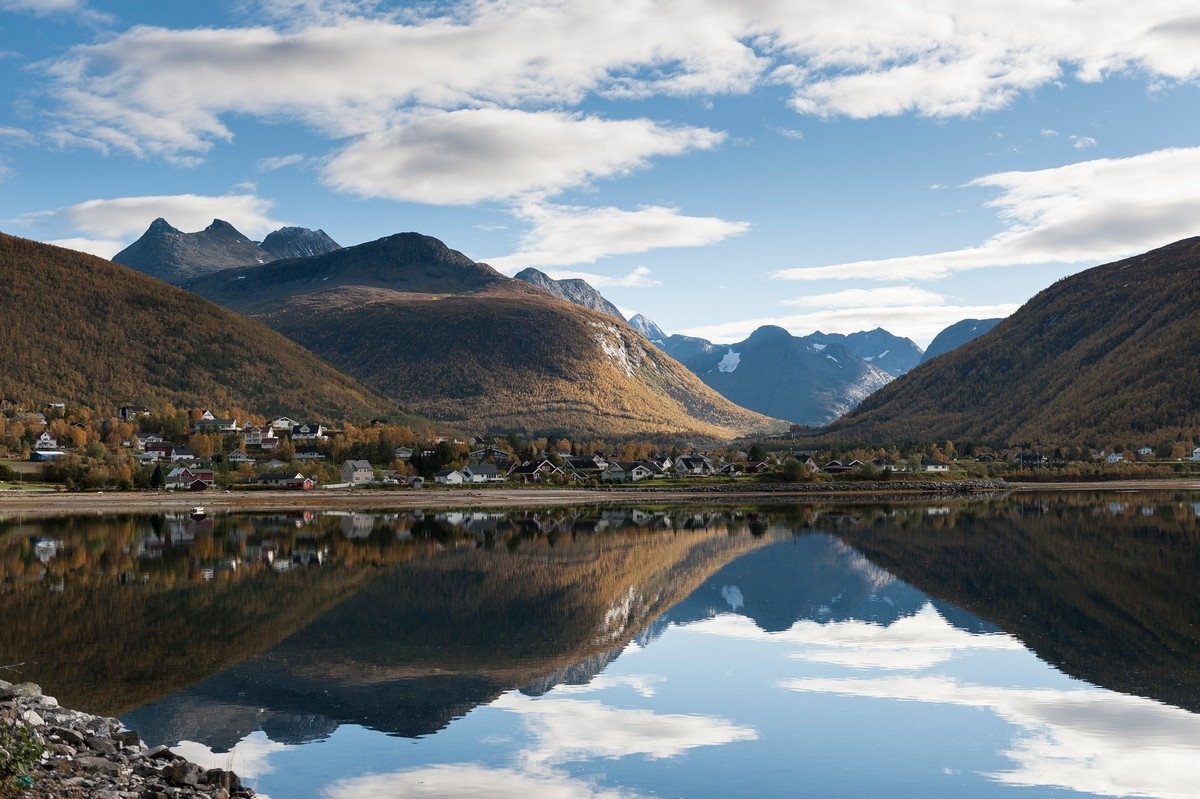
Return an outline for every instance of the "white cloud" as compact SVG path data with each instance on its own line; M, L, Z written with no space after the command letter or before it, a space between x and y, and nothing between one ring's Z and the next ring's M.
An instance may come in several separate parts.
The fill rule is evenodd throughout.
M945 297L934 292L911 286L897 286L868 289L853 289L830 293L810 295L781 301L783 305L800 307L823 308L874 308L896 306L938 306L945 305Z
M662 282L651 277L651 270L643 266L638 266L625 275L616 277L582 271L551 269L547 269L543 272L555 280L582 279L594 288L598 289L611 287L628 288L646 288L658 285Z
M588 96L639 97L658 95L697 97L746 93L768 81L792 87L791 105L804 114L868 117L914 112L939 117L971 115L1008 105L1018 94L1070 77L1092 83L1118 73L1143 73L1156 85L1200 77L1200 48L1195 48L1194 23L1174 0L1152 0L1136 4L1113 0L1074 4L1020 0L1007 4L949 4L932 0L902 2L755 0L734 4L713 0L623 0L602 4L573 0L547 4L524 0L432 4L428 17L412 12L376 13L377 3L278 0L259 4L288 30L262 27L178 30L141 26L96 44L77 47L51 66L64 113L56 140L178 159L201 156L231 135L222 118L240 113L271 121L293 118L337 138L396 128L398 119L417 110L576 107Z
M289 154L289 155L264 158L258 162L257 167L258 171L273 171L303 163L305 156L298 154Z
M516 252L510 255L486 259L495 269L511 274L525 267L561 266L580 263L592 263L611 255L642 253L655 248L703 246L747 231L749 224L710 217L683 216L677 209L658 206L647 206L631 211L611 207L593 208L528 204L516 211L519 218L531 224Z
M1097 146L1097 142L1095 138L1088 136L1077 136L1073 135L1068 138L1073 142L1072 146L1076 149L1081 150Z
M18 220L19 224L84 232L89 237L72 239L78 241L105 239L104 245L119 240L130 241L140 236L154 219L162 217L179 230L190 232L205 228L215 219L224 219L248 237L257 239L286 224L268 216L272 202L250 194L208 196L187 194L179 195L131 197L90 200L65 208L28 214ZM96 250L83 247L74 247L91 252Z
M1200 761L1200 716L1146 699L1092 688L1070 690L1000 687L963 683L945 676L916 676L873 679L795 679L783 683L789 690L953 705L990 710L1017 727L1011 747L1002 753L1015 763L1015 768L986 775L997 782L1028 787L1047 786L1106 796L1152 796L1164 799L1181 799L1200 795L1200 772L1194 765Z
M637 755L658 759L674 757L690 749L756 739L757 731L716 717L697 715L658 714L642 709L614 709L599 702L568 699L532 699L516 693L508 693L496 700L492 707L520 714L537 741L522 755L533 771L551 765L587 758L615 758Z
M249 781L274 771L270 760L273 755L299 748L299 746L280 743L270 740L263 731L254 731L241 740L229 752L215 752L205 744L184 740L172 746L172 751L205 768L220 768L233 771L243 779Z
M1056 137L1060 135L1059 132L1053 129L1042 129L1040 133L1045 137Z
M410 797L414 799L633 799L636 795L620 790L605 790L562 774L531 774L511 769L499 768L490 769L476 764L449 764L393 773L369 775L339 781L321 790L324 799L360 799L364 797Z
M647 120L611 120L554 112L532 113L518 110L480 109L435 114L404 125L358 138L329 161L324 172L324 182L339 190L363 196L438 204L469 204L492 199L505 199L532 193L551 194L601 178L615 177L646 166L651 158L715 147L725 135L704 128L667 128Z
M1037 171L997 173L971 181L967 186L1001 189L1001 196L989 202L1006 228L977 247L939 253L780 270L771 277L796 280L867 278L892 281L937 279L954 272L1002 266L1053 263L1078 264L1103 262L1135 254L1196 234L1200 214L1200 147L1161 150L1124 159L1098 159Z
M110 259L126 247L128 243L123 241L116 240L94 239L82 237L72 237L70 238L56 239L45 242L52 245L87 253L106 259Z

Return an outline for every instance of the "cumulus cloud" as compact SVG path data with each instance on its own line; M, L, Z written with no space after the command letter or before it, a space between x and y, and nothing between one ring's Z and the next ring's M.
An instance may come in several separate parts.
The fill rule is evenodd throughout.
M638 266L623 276L612 276L583 271L552 269L546 269L544 273L556 280L580 279L597 289L614 287L619 288L646 288L660 285L661 282L651 277L651 270L643 266Z
M976 247L938 253L779 270L771 277L794 280L866 278L889 281L932 280L960 271L993 267L1047 263L1097 263L1121 258L1197 234L1197 221L1200 217L1200 148L1175 148L1122 159L1097 159L1044 170L998 173L972 180L967 186L1000 189L1000 196L986 204L995 209L1005 229Z
M324 171L324 182L337 189L362 196L438 204L470 204L485 200L513 198L528 193L551 194L598 179L622 175L646 165L651 158L715 147L725 135L707 129L686 127L667 128L647 120L612 120L555 112L531 112L509 109L478 109L436 114L393 128L356 139L330 160Z
M91 200L58 209L27 214L17 220L20 224L51 230L81 231L86 236L57 240L53 243L107 257L111 256L142 234L154 219L162 217L179 230L190 232L202 229L218 218L227 221L248 237L257 239L286 224L270 217L271 202L251 194L236 194L215 196L180 195L130 197Z
M298 154L288 154L290 155L272 157L261 159L256 166L259 171L274 171L298 164L303 163L305 156Z
M222 118L234 114L302 121L332 136L356 136L396 127L396 118L414 111L575 106L588 97L705 96L748 92L769 82L789 86L792 107L804 114L863 118L914 112L936 117L973 115L1007 105L1019 94L1067 78L1093 83L1113 74L1142 73L1155 84L1200 77L1200 51L1195 47L1194 22L1171 0L1131 4L1116 0L1049 6L1037 0L955 6L924 0L880 4L874 0L794 3L789 0L751 0L735 4L711 0L625 0L602 4L569 0L548 5L524 0L432 4L427 12L381 12L379 5L320 0L273 0L260 4L285 30L263 27L175 30L145 26L72 50L51 66L64 112L57 140L179 158L199 156L231 135ZM7 0L10 7L54 4Z
M1097 142L1095 138L1088 136L1073 136L1070 137L1072 145L1075 149L1081 150L1090 148L1096 146Z
M486 259L495 269L511 274L525 267L562 266L581 263L593 263L607 256L640 253L656 248L701 246L715 243L748 230L749 223L710 217L685 216L676 209L662 206L647 206L631 211L612 207L590 208L541 204L530 204L518 208L517 217L531 226L514 254Z

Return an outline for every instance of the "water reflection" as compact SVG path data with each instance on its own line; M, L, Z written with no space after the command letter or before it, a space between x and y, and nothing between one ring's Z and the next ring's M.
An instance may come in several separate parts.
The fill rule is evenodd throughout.
M550 512L318 516L260 519L218 517L186 541L173 520L159 520L162 554L141 555L146 520L115 520L125 551L84 528L23 528L7 538L4 603L53 604L103 578L105 603L119 609L130 590L199 614L183 623L209 648L221 634L241 640L240 650L124 717L147 738L171 742L193 759L235 769L266 793L282 796L665 796L790 795L800 784L815 795L959 796L1050 795L1065 789L1097 795L1200 796L1196 681L1200 535L1191 496L1047 497L919 506L796 506L772 509L568 509ZM117 578L133 553L146 582L122 586ZM100 569L58 565L82 550ZM230 609L253 616L247 626L229 623ZM1147 698L1107 691L1132 685ZM62 592L44 590L50 577L63 582ZM232 593L232 585L256 585L256 592ZM34 538L58 542L50 555ZM305 613L286 610L306 596ZM3 653L20 640L3 634Z

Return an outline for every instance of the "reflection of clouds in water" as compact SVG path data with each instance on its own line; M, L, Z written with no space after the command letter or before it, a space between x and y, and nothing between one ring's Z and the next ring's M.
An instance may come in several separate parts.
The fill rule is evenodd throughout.
M500 697L491 707L521 714L536 740L531 749L521 753L524 760L532 765L552 764L597 757L615 758L639 754L654 759L674 757L691 748L758 739L756 730L712 716L661 714L642 709L614 709L595 701L532 699L516 693L509 693Z
M585 684L577 685L561 684L553 689L553 695L573 695L589 693L623 687L628 687L642 697L649 698L656 694L658 685L666 681L666 677L659 675L610 675L601 673Z
M585 782L559 774L535 775L507 769L491 769L471 764L437 766L388 774L370 775L337 782L321 790L324 799L392 799L396 797L414 797L418 799L605 799L633 799L636 794L597 788Z
M739 587L735 586L727 586L722 589L721 593L723 598L730 607L731 611L735 611L744 606L744 597Z
M822 623L803 619L784 632L766 633L747 618L727 614L689 625L685 629L706 634L749 640L765 640L804 647L803 651L790 656L798 660L862 669L875 668L909 670L928 668L950 660L960 653L988 650L1024 651L1023 645L1011 636L1000 634L974 634L951 625L927 602L915 615L901 618L886 626L871 622L852 620Z
M183 741L171 747L172 751L205 768L219 768L233 771L245 780L250 780L266 774L273 773L274 769L269 760L272 755L301 747L274 742L262 731L254 731L240 741L228 752L214 752L204 744L190 741Z
M533 736L530 746L516 754L523 767L490 769L476 764L445 765L341 780L323 789L324 799L379 799L395 797L489 799L635 799L636 793L604 789L553 770L554 765L591 758L617 758L640 754L652 759L675 757L692 748L756 739L757 732L713 716L664 715L645 710L612 709L594 700L531 698L512 691L499 697L490 707L520 714ZM629 684L630 680L612 680L610 685Z
M1003 753L1017 763L1016 769L987 775L996 781L1019 786L1050 786L1110 796L1136 795L1175 799L1200 797L1200 716L1153 701L1094 688L1067 690L1007 688L960 683L945 677L901 677L874 679L796 679L782 683L790 690L946 704L988 709L1020 728L1011 748Z

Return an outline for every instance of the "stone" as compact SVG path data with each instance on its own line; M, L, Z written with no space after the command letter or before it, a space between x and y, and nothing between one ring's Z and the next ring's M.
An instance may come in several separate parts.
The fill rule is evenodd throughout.
M43 726L45 723L44 719L35 711L31 709L24 711L21 717L24 722L30 726L39 727Z
M181 786L196 786L199 782L202 772L198 765L185 761L180 761L163 767L163 776L171 783Z
M113 775L119 774L121 770L120 764L102 757L90 756L77 757L74 761L75 765L96 772Z
M72 729L63 727L50 727L48 731L51 738L56 738L64 743L77 748L85 744L85 738L79 733Z
M141 740L139 735L136 731L130 730L124 730L113 734L112 738L119 746L137 746L141 744Z
M94 751L105 755L112 756L117 754L117 748L112 741L94 736L90 736L86 738L87 747Z

